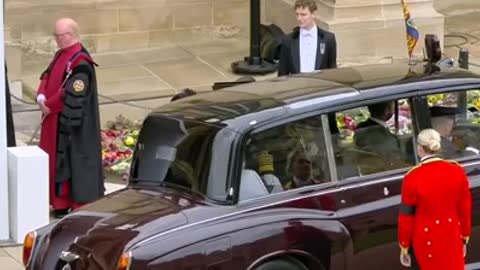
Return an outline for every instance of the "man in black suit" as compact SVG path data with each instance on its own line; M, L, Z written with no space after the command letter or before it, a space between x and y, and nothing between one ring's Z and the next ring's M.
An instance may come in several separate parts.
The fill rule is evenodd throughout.
M370 105L368 107L370 114L370 118L357 126L357 130L354 135L354 141L357 147L363 150L377 154L381 156L392 156L399 155L401 152L399 140L395 135L391 133L387 124L386 123L393 115L395 111L394 107L395 103L393 102L383 102Z
M336 57L336 40L334 34L325 30L320 29L316 24L315 19L315 12L317 8L315 0L296 0L294 7L298 24L293 32L289 34L283 39L279 59L278 76L307 72L311 72L317 70L333 68L337 68Z
M471 144L473 140L466 134L462 137L467 148L463 149L458 148L452 141L452 132L454 128L455 124L455 117L461 113L460 108L456 107L451 107L433 106L429 108L430 112L431 122L432 128L436 130L441 136L441 156L446 159L457 158L474 155L478 155L478 150Z

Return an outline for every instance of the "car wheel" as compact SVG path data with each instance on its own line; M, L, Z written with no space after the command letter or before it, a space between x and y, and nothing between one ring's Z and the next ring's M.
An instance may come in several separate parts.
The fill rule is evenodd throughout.
M274 259L266 262L259 266L259 267L255 268L255 270L308 270L308 268L304 265L300 261L296 259L291 257L287 257L287 258Z

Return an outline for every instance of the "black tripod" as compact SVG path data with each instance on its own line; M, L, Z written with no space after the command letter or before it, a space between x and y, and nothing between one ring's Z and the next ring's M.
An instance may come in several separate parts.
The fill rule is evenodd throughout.
M261 40L260 31L260 0L250 0L250 9L251 13L250 20L250 56L244 58L244 60L238 61L231 64L231 67L234 73L247 74L260 74L262 75L274 72L277 68L277 63L270 63L262 59L260 51L260 38Z

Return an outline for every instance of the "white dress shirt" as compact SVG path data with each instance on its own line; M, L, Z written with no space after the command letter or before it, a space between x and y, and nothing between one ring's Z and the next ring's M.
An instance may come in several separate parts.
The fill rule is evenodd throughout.
M300 49L299 47L300 53L300 72L304 73L305 72L311 72L315 70L315 67L317 50L318 30L316 25L309 30L301 28L300 31Z

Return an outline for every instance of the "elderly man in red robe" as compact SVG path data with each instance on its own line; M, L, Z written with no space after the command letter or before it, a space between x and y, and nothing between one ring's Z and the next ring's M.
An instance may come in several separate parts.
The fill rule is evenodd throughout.
M40 85L37 94L37 102L42 113L42 121L40 141L40 147L49 154L50 201L55 217L60 217L86 203L93 201L103 195L104 190L101 160L100 129L96 83L94 63L89 54L79 41L79 28L77 23L69 18L62 18L56 21L54 32L55 40L59 49L47 69L42 73Z

